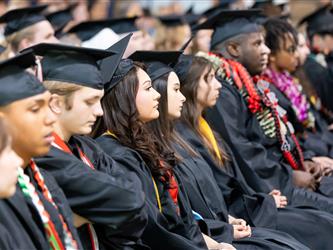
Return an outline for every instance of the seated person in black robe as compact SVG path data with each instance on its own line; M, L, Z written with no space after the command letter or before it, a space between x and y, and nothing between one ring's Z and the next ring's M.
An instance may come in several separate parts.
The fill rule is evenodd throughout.
M311 52L308 56L303 66L304 72L320 99L323 106L333 113L332 85L333 81L332 52L332 44L331 40L333 36L333 15L330 11L332 5L326 4L303 18L299 23L299 25L305 24L308 41Z
M333 186L330 182L331 178L326 177L321 181L322 177L329 174L333 166L332 159L333 133L328 130L328 125L319 112L311 106L309 99L303 92L301 86L291 74L296 68L299 55L297 48L297 41L298 35L295 29L288 23L279 19L273 19L265 22L264 25L266 32L266 44L271 50L268 68L263 72L264 78L271 83L270 88L278 97L280 106L287 112L288 119L292 124L296 134L302 143L302 148L312 152L316 156L311 158L314 162L319 162L319 171L317 171L317 175L320 191L329 196Z
M170 170L169 164L163 160L156 150L156 143L146 129L143 124L158 117L158 100L161 96L151 87L151 80L140 64L126 58L119 65L114 76L105 88L106 93L102 101L102 105L104 112L103 118L98 121L93 134L97 139L98 144L123 168L126 173L134 173L139 178L146 197L145 209L148 214L148 223L142 235L142 242L154 249L207 249L205 242L198 226L194 220L186 195ZM172 186L177 190L176 195L172 191ZM177 199L177 204L173 201Z
M39 80L25 70L35 64L35 57L30 53L24 53L0 64L1 69L0 82L1 80L0 112L8 124L9 130L12 140L12 146L15 152L22 160L18 169L18 179L16 191L13 196L0 200L1 213L0 218L0 224L5 227L9 234L15 237L13 249L81 249L82 247L73 223L72 213L65 197L53 178L41 172L32 158L46 154L51 147L53 126L56 117L48 108L52 96L43 86Z

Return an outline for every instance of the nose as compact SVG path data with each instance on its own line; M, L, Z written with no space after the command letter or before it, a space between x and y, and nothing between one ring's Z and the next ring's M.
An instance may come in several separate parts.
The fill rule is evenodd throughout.
M101 104L99 101L96 105L95 109L94 110L94 115L98 117L103 116L104 113L102 107L101 108Z
M154 91L153 95L154 93L154 100L159 100L161 96L159 92L157 92L153 87L153 93Z
M186 101L186 97L180 92L181 97L181 101L184 102Z
M263 54L265 54L269 55L271 52L271 51L268 46L264 43L261 45L263 46L262 51Z
M296 49L294 55L295 59L298 60L300 56L300 52L299 49Z
M222 87L222 86L221 82L216 79L216 78L215 76L213 80L214 82L214 86L216 86L216 89L220 90Z
M53 112L51 108L47 107L47 113L45 119L45 124L49 126L53 125L56 122L57 118L57 114L54 112Z

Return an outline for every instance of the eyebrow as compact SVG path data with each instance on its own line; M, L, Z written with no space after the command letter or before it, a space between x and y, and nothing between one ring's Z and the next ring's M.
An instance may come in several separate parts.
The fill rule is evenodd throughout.
M173 84L173 85L178 86L180 86L180 83L178 82L174 83Z
M145 85L147 83L151 84L151 80L147 80L145 81L144 81L142 85Z
M31 107L35 105L39 105L40 106L44 105L46 101L43 99L36 99L38 100L33 100L33 103L30 104L30 108Z

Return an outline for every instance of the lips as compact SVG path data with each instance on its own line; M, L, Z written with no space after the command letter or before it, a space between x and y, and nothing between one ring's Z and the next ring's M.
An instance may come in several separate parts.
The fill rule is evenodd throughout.
M53 137L52 133L50 133L45 136L44 137L44 141L49 144L53 144L52 143L54 140L54 135Z

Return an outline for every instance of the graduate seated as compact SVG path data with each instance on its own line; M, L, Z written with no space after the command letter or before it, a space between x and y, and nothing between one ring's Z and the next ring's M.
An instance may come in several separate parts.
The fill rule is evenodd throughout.
M314 107L310 102L310 98L306 96L298 80L291 75L295 71L298 61L299 54L297 46L298 35L295 29L288 23L279 19L272 19L265 22L264 25L266 32L266 44L271 50L268 67L263 73L263 77L271 83L271 89L278 97L280 106L287 112L288 119L292 124L296 134L302 144L302 148L307 152L303 154L311 154L311 160L320 164L313 165L312 174L319 186L319 189L325 194L329 195L328 189L330 185L329 182L330 178L326 177L322 179L324 175L330 175L333 165L332 155L333 137L333 133L328 130L328 125L322 115ZM321 184L323 180L326 184L326 188Z
M45 9L46 11L47 5L41 5L39 6L30 7L24 8L20 8L8 11L0 17L0 23L5 23L4 31L4 35L7 43L6 50L10 51L11 53L16 54L22 50L33 45L43 42L54 43L59 42L55 36L53 27L50 23L42 13Z

